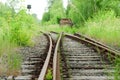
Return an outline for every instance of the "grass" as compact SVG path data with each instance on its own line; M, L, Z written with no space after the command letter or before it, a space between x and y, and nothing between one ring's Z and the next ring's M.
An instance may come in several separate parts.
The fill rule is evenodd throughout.
M113 12L112 14L112 18L111 16L106 16L111 14L112 13L107 14L109 13L105 13L103 18L100 18L97 16L99 18L95 19L97 18L93 19L90 19L87 23L86 21L85 27L81 27L79 30L79 32L83 33L84 34L92 37L95 38L100 41L106 43L110 45L119 46L120 46L120 35L119 37L120 31L120 25L119 27L120 23L120 18L117 18L113 16ZM102 15L101 13L99 16Z
M52 70L50 69L49 68L45 79L48 80L52 80L53 76L52 75Z
M12 52L14 53L9 53L11 52L7 53L7 55L5 55L5 54L1 56L2 64L1 62L0 69L0 75L15 75L15 76L19 74L21 66L20 68L22 60L22 58L20 54L16 53Z
M0 10L1 8L0 15L0 75L15 75L19 74L19 72L22 60L21 54L20 54L16 52L16 48L20 47L21 46L31 46L32 44L32 38L36 35L39 30L38 23L34 17L28 14L27 14L25 10L22 10L17 13L14 12L10 7L3 5L0 3Z
M120 25L119 21L120 19L118 18L109 18L104 20L98 21L97 22L91 21L87 22L85 26L84 27L76 28L75 27L71 28L67 26L64 26L62 27L58 25L53 25L40 27L40 30L45 31L52 31L61 32L74 33L76 32L81 33L96 39L101 42L111 45L118 47L120 46L120 38L119 36L120 32L120 28L119 24Z
M1 43L0 50L0 75L18 75L20 71L22 60L23 59L21 54L17 53L16 50L19 46L30 46L32 45L32 41L33 35L34 37L37 33L39 29L38 28L37 26L36 29L30 29L32 30L25 29L21 29L23 30L18 31L15 33L10 32L6 32L5 29L3 33L1 31L0 36L0 45ZM13 36L10 35L11 33L14 34L17 34L16 36L14 35L14 36L14 38L12 38L13 37ZM11 41L11 37L12 39L12 40ZM1 30L3 30L2 28Z
M14 75L20 74L19 73L20 67L22 60L21 62L22 58L21 55L15 52L15 50L14 50L16 45L5 40L1 42L0 40L0 44L2 44L0 47L0 75L11 75L9 74Z
M109 76L113 76L114 78L114 80L120 80L120 57L115 56L117 57L114 59L113 60L113 55L109 54L111 53L106 53L108 54L108 57L107 57L110 62L111 64L112 62L111 66L111 70L113 70L113 72L108 72L107 75ZM108 67L105 67L105 70L108 70Z
M44 26L40 27L40 30L47 32L45 31L50 31L61 32L74 33L77 31L77 28L73 27L72 28L68 26L64 26L56 25L50 25L48 26Z
M120 19L114 19L110 21L109 20L97 23L93 23L92 21L92 24L90 23L87 24L87 27L85 27L79 31L87 35L95 38L99 40L108 44L115 45L116 46L120 46L120 41L117 40L120 40L119 33L120 35L119 29L120 31L120 26L118 26L119 22L118 22ZM112 23L114 25L107 25L108 23Z
M115 62L114 66L115 65L114 79L116 80L120 80L120 58L116 58Z

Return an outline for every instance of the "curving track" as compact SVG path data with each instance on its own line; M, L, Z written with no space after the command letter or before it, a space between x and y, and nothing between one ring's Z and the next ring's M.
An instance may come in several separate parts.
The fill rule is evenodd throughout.
M41 50L42 49L41 53L33 54L29 55L22 65L22 75L20 76L15 77L14 80L48 80L45 78L48 71L50 68L52 72L51 77L52 75L52 80L114 80L114 76L113 75L115 71L113 61L116 57L120 57L120 53L117 51L101 43L89 38L79 34L72 35L63 33L59 34L55 32L51 32L50 34L44 33L42 33L46 36L41 40L46 43L42 45L38 48ZM35 53L34 51L33 53Z
M52 80L114 80L115 67L113 63L114 63L114 59L117 57L120 57L120 52L113 49L101 43L89 38L79 34L73 35L67 34L63 34L63 36L61 40L60 48L58 48L58 54L57 52L58 58L59 58L57 62L61 63L60 64L56 66L61 68L56 69L56 75L52 75L55 76L59 76ZM52 32L53 34L57 34L58 33ZM60 73L59 71L60 69Z
M61 49L61 56L63 56L62 59L62 63L65 63L63 64L62 65L62 69L63 77L62 75L63 80L114 80L114 78L111 74L115 73L114 72L114 67L111 61L110 61L106 59L105 59L103 55L101 55L101 52L97 52L96 50L91 47L89 43L86 43L77 39L78 38L68 36L66 35L63 39Z
M36 79L40 80L44 80L45 76L46 72L47 74L47 69L52 67L52 63L50 63L50 61L53 55L53 51L52 50L54 43L52 40L51 36L50 35L46 33L42 33L43 35L39 38L41 39L35 40L37 44L35 44L35 46L30 48L26 47L28 48L26 52L26 49L21 49L23 54L25 58L24 61L21 66L21 75L14 77L16 76L10 76L7 78L5 79L8 80L38 80ZM39 40L41 41L38 41Z

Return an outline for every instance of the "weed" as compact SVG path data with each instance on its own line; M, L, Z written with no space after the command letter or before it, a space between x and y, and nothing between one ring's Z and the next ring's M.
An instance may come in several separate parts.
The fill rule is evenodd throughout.
M27 14L25 10L21 10L17 13L15 13L15 11L8 6L1 3L0 4L0 74L15 74L17 71L17 75L18 73L20 68L20 64L22 60L21 55L17 53L16 53L14 49L19 46L26 46L31 45L31 40L34 34L35 35L39 29L38 28L38 24L35 18L31 15Z
M115 64L115 66L114 79L116 80L120 80L120 58L118 57L116 57L115 62L114 66Z
M50 69L49 68L46 76L46 80L52 80L53 76L52 75L52 70Z
M101 12L96 15L93 19L89 19L87 23L86 21L85 27L80 28L79 31L80 32L84 33L85 34L95 38L101 41L102 42L112 45L116 46L120 46L120 42L119 38L120 40L119 33L120 35L119 29L120 31L120 26L118 25L120 25L119 21L120 19L115 17L114 13L113 11L109 11L105 13L103 12L102 14Z

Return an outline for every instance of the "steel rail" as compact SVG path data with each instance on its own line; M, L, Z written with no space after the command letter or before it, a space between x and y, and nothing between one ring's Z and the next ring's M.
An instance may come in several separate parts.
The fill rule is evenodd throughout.
M79 33L80 34L76 33L74 35L79 37L80 38L87 41L94 43L92 44L97 44L98 46L102 46L100 47L105 49L109 52L111 52L116 55L120 56L120 51L114 49L104 44L93 39ZM59 34L57 32L51 31L52 33ZM66 34L70 35L71 34L65 33ZM72 35L72 36L73 36L73 35Z
M43 33L48 36L49 40L50 44L49 42L49 46L48 55L47 56L44 64L40 74L38 80L44 80L45 79L45 75L47 71L50 60L50 59L52 52L51 54L52 48L52 37L51 39L50 35Z
M120 53L119 51L112 48L102 43L95 40L91 38L86 36L79 33L75 33L74 35L80 37L84 39L92 42L105 47L110 49L116 52L116 53Z
M81 41L86 43L86 42L101 49L103 49L108 52L112 54L115 59L116 55L118 57L120 57L120 53L115 51L103 46L96 43L92 42L88 40L86 40L82 38L79 36L80 37L77 36L65 33L64 35L72 38L75 38Z
M54 31L50 31L50 33L59 34L59 33Z
M60 53L59 55L59 49L58 51L59 48L62 35L62 33L61 33L57 41L55 48L53 60L53 80L61 80L60 77L60 73L59 60L60 56L59 58Z

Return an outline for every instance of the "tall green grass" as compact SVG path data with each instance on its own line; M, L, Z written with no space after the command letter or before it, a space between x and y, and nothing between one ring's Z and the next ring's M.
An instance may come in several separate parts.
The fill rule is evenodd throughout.
M22 55L16 52L16 49L20 46L30 46L32 43L31 39L32 39L35 34L36 36L36 34L39 30L38 23L37 19L35 19L32 15L28 14L27 14L25 10L22 10L17 13L15 13L15 11L8 6L6 5L2 5L4 4L0 3L0 75L7 75L11 74L15 75L19 74L20 66L22 61L22 57L21 57Z
M112 10L108 10L110 11L100 11L92 18L91 18L86 22L84 27L79 28L79 32L80 32L91 37L96 39L102 42L112 46L114 47L117 46L115 47L120 47L120 35L119 37L120 33L120 18L116 17L114 11ZM109 74L113 76L114 76L114 80L119 80L120 78L120 72L119 74L120 70L120 59L119 57L115 59L114 64L114 68L115 72L113 74Z
M120 19L116 17L115 16L114 11L100 11L95 17L88 20L88 22L86 22L85 27L80 28L79 31L80 32L84 34L88 35L97 39L105 43L116 46L120 46L120 35L119 37L120 31L120 21L119 23Z

